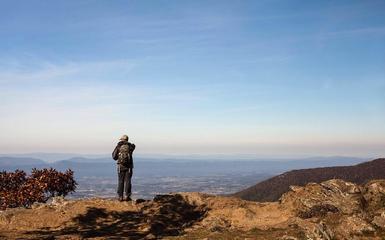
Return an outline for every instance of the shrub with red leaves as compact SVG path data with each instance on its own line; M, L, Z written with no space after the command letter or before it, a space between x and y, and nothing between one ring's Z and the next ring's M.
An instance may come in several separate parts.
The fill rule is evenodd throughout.
M14 172L8 172L4 171L0 172L0 209L3 209L17 207L30 207L35 202L46 202L50 197L59 196L65 196L69 193L75 191L77 184L73 176L74 172L69 169L65 172L60 172L52 168L39 170L34 168L29 176L24 171L18 170Z

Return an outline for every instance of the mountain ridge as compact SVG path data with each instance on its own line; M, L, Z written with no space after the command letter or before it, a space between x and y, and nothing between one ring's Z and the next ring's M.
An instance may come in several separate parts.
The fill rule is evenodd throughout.
M331 179L341 179L358 184L362 184L373 179L380 179L385 178L385 158L380 158L370 161L361 163L351 166L341 166L327 167L292 170L273 177L258 183L241 191L239 191L231 195L245 200L258 201L276 201L280 198L282 194L288 191L290 186L293 185L303 186L309 182L313 182L317 183Z
M37 158L27 157L15 157L5 156L1 156L0 159L0 167L13 167L28 166L32 166L36 165L37 166L41 165L46 164L46 162L42 160Z

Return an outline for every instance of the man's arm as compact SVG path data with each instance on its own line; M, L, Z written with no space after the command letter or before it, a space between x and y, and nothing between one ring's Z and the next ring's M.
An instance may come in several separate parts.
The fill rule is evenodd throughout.
M131 152L132 154L133 152L134 151L136 146L134 145L136 144L131 144L132 149Z
M118 160L118 156L119 148L119 146L120 148L119 143L115 148L113 152L112 153L112 157L114 160Z
M134 166L133 161L133 156L132 156L136 146L134 146L136 145L131 143L130 146L130 153L129 153L130 155L131 163L130 178L132 177L132 171Z

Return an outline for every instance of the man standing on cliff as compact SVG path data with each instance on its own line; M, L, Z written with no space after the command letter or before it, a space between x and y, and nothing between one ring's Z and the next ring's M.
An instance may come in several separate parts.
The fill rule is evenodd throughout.
M112 158L117 161L118 177L118 185L117 192L119 197L119 201L131 201L131 180L133 172L133 161L132 154L135 149L135 145L127 141L129 140L128 135L123 135L114 150L112 154ZM123 198L123 190L125 194L125 198Z

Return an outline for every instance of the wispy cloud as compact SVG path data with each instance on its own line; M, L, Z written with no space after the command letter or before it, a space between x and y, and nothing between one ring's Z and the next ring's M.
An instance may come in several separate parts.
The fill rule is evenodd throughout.
M15 63L15 61L11 61L11 64L4 64L0 65L0 83L10 83L21 84L31 82L43 82L59 80L63 77L67 77L68 78L76 76L84 76L84 74L93 75L97 75L98 73L105 72L123 71L126 73L130 71L138 65L138 61L127 59L117 59L119 60L103 61L79 62L71 62L71 61L59 64L43 60L39 60L31 66L27 61L26 65L21 62ZM2 60L1 62L6 62L6 60Z
M346 29L338 31L332 31L321 34L321 38L327 38L346 37L366 36L378 35L381 36L385 35L385 26L382 26L378 27L368 27L360 28Z
M208 92L202 92L199 87L177 86L167 86L148 84L144 84L130 75L131 70L140 64L137 61L117 59L119 60L88 62L68 62L60 64L43 61L36 67L30 68L20 63L14 65L15 67L6 71L0 71L0 82L3 86L3 90L0 94L3 103L0 108L0 112L11 114L12 113L17 114L21 108L25 108L24 112L30 112L42 109L47 112L54 111L56 109L72 111L79 109L79 111L93 109L97 111L97 107L109 108L115 110L124 106L125 108L148 109L173 107L180 106L184 104L198 102L204 99ZM116 81L117 74L123 74L126 79Z

